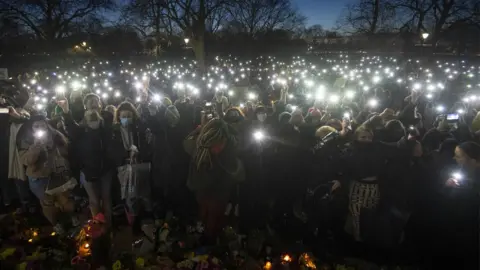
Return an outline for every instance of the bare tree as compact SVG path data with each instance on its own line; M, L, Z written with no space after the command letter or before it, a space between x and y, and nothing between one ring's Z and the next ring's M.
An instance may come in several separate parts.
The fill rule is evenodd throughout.
M351 4L347 5L343 13L340 17L337 23L340 29L341 27L345 32L355 33L374 34L380 31L388 31L393 27L395 15L395 7L392 5L391 0L361 0L356 4Z
M304 30L304 37L310 40L314 40L325 36L326 32L322 25L316 24L309 27Z
M178 33L178 30L174 22L169 19L164 0L136 0L131 2L122 9L122 20L124 24L134 28L146 39L153 40L155 43L155 55L160 55L161 47L161 41L168 40L174 35Z
M243 29L243 31L253 36L257 34L257 33L271 31L275 29L294 30L300 26L304 26L306 20L291 3L291 0L236 0L229 8L230 15L234 21L241 25Z
M469 0L432 0L434 3L430 19L432 26L432 44L437 45L438 41L441 37L442 33L453 25L462 22L467 22L471 21L474 17L474 3Z
M431 34L430 39L433 45L436 46L439 39L453 26L471 24L475 25L478 21L475 11L475 7L479 5L479 2L474 0L395 0L390 4L396 9L396 13L401 21L402 27L410 29L415 34L419 37L422 32L427 32Z
M417 0L395 0L392 4L396 9L397 15L399 16L401 28L407 28L411 31L419 35L421 32L428 31L425 24L428 17L434 6L435 1Z
M35 33L36 37L48 41L52 41L69 35L70 27L77 22L88 16L93 14L102 9L109 9L114 7L114 2L111 0L67 0L63 1L53 0L0 0L0 11L5 17L16 21L26 30Z
M212 11L209 17L207 18L206 23L206 31L212 33L216 33L224 27L228 22L230 18L229 17L229 13L225 6L222 6Z
M196 57L198 65L201 71L205 71L205 36L208 20L213 16L215 12L222 8L227 4L227 0L165 0L163 3L168 18L178 26L184 33L185 37L188 37L191 45Z

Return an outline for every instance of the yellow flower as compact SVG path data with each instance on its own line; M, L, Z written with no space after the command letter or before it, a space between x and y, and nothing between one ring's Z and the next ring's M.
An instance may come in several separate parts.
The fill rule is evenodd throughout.
M121 270L122 266L122 263L118 260L113 264L112 269L115 270Z

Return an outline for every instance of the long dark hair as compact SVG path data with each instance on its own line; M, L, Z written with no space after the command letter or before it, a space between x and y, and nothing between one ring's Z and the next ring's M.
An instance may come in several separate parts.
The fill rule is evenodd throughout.
M127 101L125 101L120 104L119 104L115 113L114 122L115 123L119 123L120 116L120 112L123 111L130 111L133 115L133 122L137 124L140 119L140 116L138 112L138 111L133 104Z

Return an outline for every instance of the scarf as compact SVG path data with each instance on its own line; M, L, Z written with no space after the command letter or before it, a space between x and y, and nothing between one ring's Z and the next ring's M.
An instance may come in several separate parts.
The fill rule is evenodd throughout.
M120 131L122 138L123 143L125 150L129 151L130 150L132 145L133 145L133 137L132 133L129 129L122 126L120 127Z
M24 167L19 157L18 149L16 143L16 138L19 131L23 124L11 123L10 127L9 150L9 163L8 178L13 179L26 180L26 177Z

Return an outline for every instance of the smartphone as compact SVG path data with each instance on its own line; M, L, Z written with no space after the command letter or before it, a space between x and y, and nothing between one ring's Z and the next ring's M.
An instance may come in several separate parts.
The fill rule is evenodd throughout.
M459 120L459 114L447 114L446 119L448 121L455 121Z
M414 137L418 137L420 135L416 127L412 125L410 127L409 125L407 132L410 136Z
M0 108L0 114L8 114L9 113L9 109L7 108Z

